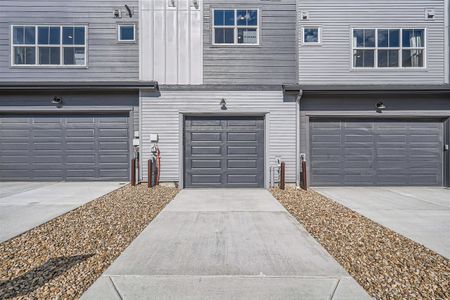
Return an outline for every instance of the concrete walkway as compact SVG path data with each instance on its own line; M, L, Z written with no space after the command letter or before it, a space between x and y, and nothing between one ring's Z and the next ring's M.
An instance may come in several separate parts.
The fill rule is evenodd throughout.
M83 300L94 299L277 299L369 299L366 293L348 274L266 190L225 190L215 189L213 190L183 190L158 216L83 296Z
M322 188L315 188L315 190L357 212L386 227L391 229L404 236L409 238L450 259L450 190L442 188L416 187L326 187Z
M72 183L67 182L61 183L27 182L0 182L0 243L10 239L65 213L114 190L123 185L115 182L94 182Z

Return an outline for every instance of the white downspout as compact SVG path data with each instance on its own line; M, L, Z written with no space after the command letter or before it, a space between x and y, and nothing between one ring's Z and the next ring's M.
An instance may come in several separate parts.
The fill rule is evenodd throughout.
M300 172L301 168L300 153L300 144L301 140L300 133L300 102L302 98L303 94L303 90L300 90L297 96L296 101L296 186L300 188Z

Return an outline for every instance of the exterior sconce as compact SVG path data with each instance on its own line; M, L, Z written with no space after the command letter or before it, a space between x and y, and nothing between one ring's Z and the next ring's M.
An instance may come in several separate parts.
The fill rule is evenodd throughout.
M196 9L200 8L199 7L199 0L192 0L192 4L195 8Z
M222 98L220 103L221 107L222 110L226 110L228 109L227 106L226 100L223 98Z
M378 113L382 113L384 109L385 110L387 108L384 104L383 102L378 102L376 105L376 110Z
M52 100L52 102L53 104L62 105L63 101L64 100L60 97L56 97L56 95Z

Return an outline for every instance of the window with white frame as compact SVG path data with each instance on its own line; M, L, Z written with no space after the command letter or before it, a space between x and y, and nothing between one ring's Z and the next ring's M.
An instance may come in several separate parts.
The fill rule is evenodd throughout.
M32 25L18 26L14 25L11 27L12 39L11 53L13 66L86 66L86 26L66 26L44 25Z
M321 43L321 31L320 27L314 26L306 26L304 27L303 28L303 44L306 45L316 45Z
M118 41L123 42L134 42L136 41L135 34L135 25L133 24L119 24L118 27Z
M259 45L259 11L256 9L213 9L213 44L218 45Z
M421 68L425 67L425 29L353 29L353 68Z

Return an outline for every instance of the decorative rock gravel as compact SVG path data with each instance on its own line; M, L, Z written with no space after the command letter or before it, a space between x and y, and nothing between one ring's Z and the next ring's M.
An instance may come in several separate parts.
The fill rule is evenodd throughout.
M304 226L351 275L367 290L369 294L377 299L450 299L450 261L423 246L392 231L341 205L313 191L304 191L290 188L285 191L276 189L272 191L274 195Z
M135 187L127 186L95 200L77 209L29 231L20 236L0 245L0 299L77 299L105 270L124 250L177 193L177 189L165 187L159 187L148 191L145 185Z

